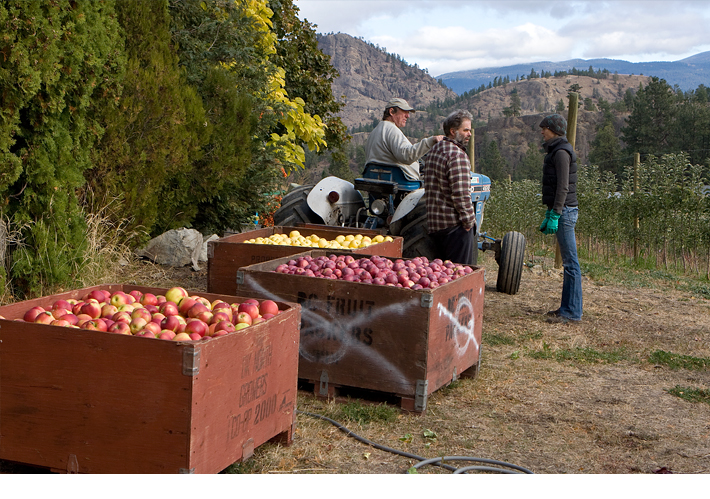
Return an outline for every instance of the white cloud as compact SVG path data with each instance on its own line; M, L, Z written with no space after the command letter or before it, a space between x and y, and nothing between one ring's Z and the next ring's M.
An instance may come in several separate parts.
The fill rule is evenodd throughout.
M458 1L404 0L395 1L365 0L296 0L296 6L301 9L301 16L318 25L317 32L343 32L377 44L436 75L459 70L550 60L559 61L576 58L615 58L637 62L653 60L677 60L710 49L710 2L698 0L673 1L649 0L574 1L564 0L548 0L543 3L532 0L462 0Z

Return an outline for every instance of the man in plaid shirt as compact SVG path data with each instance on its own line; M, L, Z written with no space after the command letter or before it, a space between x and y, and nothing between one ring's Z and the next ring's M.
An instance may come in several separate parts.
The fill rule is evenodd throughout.
M471 136L472 115L463 109L450 114L443 123L445 138L434 145L427 155L423 175L427 213L428 232L436 247L438 258L464 264L472 264L472 257L475 246L474 236L475 214L471 198L471 173L470 162L465 148Z

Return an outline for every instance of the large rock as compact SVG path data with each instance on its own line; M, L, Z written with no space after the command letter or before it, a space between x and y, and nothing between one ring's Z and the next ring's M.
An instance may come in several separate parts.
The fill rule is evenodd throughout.
M219 238L215 234L206 239L198 230L183 228L168 231L150 240L145 247L136 251L138 256L149 259L158 264L176 267L182 267L191 264L194 270L199 270L199 261L207 261L207 242Z

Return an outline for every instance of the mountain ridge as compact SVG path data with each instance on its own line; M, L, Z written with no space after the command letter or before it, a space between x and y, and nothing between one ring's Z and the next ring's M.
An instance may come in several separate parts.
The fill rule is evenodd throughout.
M492 82L497 77L508 77L514 80L519 76L527 77L533 69L537 72L545 71L554 72L570 71L574 68L580 70L588 69L591 65L595 70L607 70L613 73L628 75L636 75L655 76L665 80L672 86L678 85L683 91L694 90L701 84L710 85L710 51L697 54L678 61L663 61L635 63L623 60L603 58L589 59L572 59L560 62L542 61L498 67L490 67L445 73L435 77L459 95L470 90Z

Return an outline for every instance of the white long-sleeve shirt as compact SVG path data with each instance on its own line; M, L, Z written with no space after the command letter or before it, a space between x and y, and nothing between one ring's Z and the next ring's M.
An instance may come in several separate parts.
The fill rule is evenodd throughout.
M425 155L436 142L435 137L429 137L413 145L393 122L383 119L370 134L365 146L366 164L372 162L397 165L402 169L406 177L411 180L420 180L418 159Z

